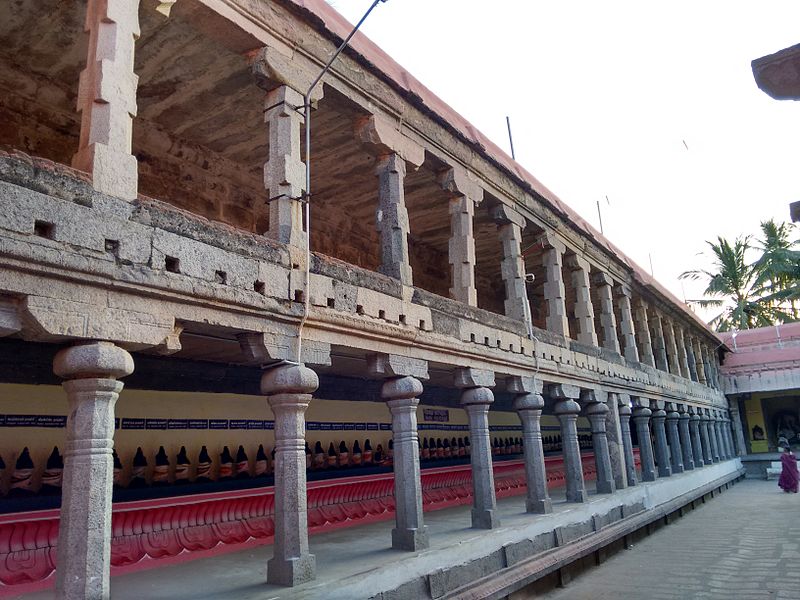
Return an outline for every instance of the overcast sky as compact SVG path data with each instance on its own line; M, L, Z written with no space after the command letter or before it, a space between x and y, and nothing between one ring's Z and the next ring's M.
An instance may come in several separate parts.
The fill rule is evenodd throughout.
M800 103L774 100L756 88L750 61L800 42L800 2L796 0L675 0L668 2L639 1L390 0L375 9L362 30L413 75L503 148L508 148L505 116L511 118L517 160L591 223L598 227L596 200L600 200L605 234L639 264L649 270L651 256L656 278L680 298L700 298L703 284L677 280L682 271L709 265L701 255L707 239L757 232L759 222L770 217L788 221L788 203L800 199L800 160ZM356 22L372 0L328 0L349 21Z

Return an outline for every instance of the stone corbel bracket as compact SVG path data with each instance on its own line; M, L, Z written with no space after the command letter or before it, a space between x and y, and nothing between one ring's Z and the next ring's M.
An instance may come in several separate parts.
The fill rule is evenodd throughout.
M425 159L425 152L423 148L406 136L387 119L378 115L373 115L357 121L355 129L357 137L369 152L378 157L382 157L392 154L396 154L415 170L421 166Z
M259 364L277 361L291 361L295 360L297 340L296 332L280 331L271 331L255 333L243 333L237 336L241 349L248 363ZM330 344L304 338L301 351L302 353L301 360L303 364L318 366L331 366Z
M425 360L391 354L372 354L367 356L367 367L370 374L379 376L384 378L399 377L413 377L421 380L425 380L429 379L428 364Z
M287 86L304 95L308 90L318 73L313 64L300 54L294 52L289 56L270 46L265 46L251 55L251 71L259 87L267 91L271 91L283 85ZM313 90L311 96L311 103L314 107L324 95L323 86L321 81Z
M459 166L444 169L438 175L437 180L442 189L456 196L463 196L473 201L476 206L482 202L484 197L484 191L482 187L479 183L469 171Z

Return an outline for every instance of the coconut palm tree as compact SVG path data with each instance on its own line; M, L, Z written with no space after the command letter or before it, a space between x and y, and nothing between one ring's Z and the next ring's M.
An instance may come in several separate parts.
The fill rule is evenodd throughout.
M797 239L790 239L794 225L787 223L777 223L772 219L761 223L762 238L757 240L756 248L761 251L761 257L752 265L757 273L756 286L763 287L766 294L772 296L774 306L781 306L790 312L793 320L798 319L797 301L800 296L800 252L796 249L800 243Z

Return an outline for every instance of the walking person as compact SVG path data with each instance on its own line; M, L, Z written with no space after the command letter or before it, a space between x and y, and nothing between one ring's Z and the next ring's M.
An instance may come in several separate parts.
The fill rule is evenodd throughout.
M778 484L785 492L797 493L800 480L800 473L798 473L797 459L792 452L788 444L787 444L781 457L782 469Z

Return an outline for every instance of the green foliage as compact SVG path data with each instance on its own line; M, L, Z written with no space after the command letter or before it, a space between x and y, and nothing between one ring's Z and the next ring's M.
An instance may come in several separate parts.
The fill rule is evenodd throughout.
M797 239L791 239L795 228L789 223L776 224L773 219L761 223L761 237L753 242L751 236L739 236L732 242L720 236L716 242L706 242L710 248L713 261L713 270L690 270L681 274L679 278L696 280L705 279L709 282L703 293L707 298L696 303L702 307L717 307L723 310L708 323L719 331L739 330L766 326L798 320L797 302L800 298L800 251L796 249L800 243ZM758 253L758 258L754 262L749 260L754 253Z

